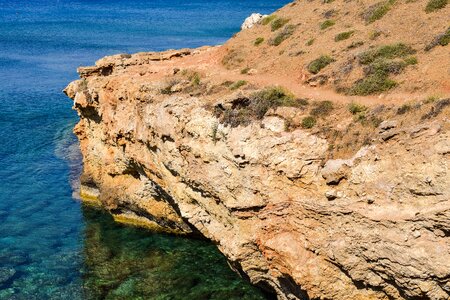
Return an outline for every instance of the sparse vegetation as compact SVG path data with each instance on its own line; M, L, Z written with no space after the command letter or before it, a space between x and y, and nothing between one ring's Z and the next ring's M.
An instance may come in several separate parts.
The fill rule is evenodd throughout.
M391 89L395 87L397 83L383 75L378 74L374 74L366 77L355 82L354 86L349 90L349 94L354 95L369 95L374 93L386 91Z
M323 117L329 114L333 109L333 105L331 101L326 100L324 101L316 102L312 105L314 106L310 113L312 116L319 117Z
M248 73L250 69L251 68L247 67L243 69L241 69L240 73L243 74L248 74Z
M239 80L237 81L231 85L230 86L229 88L232 90L234 90L238 89L243 86L247 84L247 81L243 80Z
M163 88L162 88L158 91L162 94L167 95L173 94L175 92L172 88L181 81L178 80L178 79L171 78L168 82L167 81Z
M436 103L427 114L424 115L420 118L423 120L438 116L445 108L445 107L450 106L450 98L446 98L448 99L442 99L436 102Z
M354 102L351 102L348 106L348 111L354 115L363 112L367 110L367 109L368 108L363 105L358 104Z
M370 40L374 40L378 38L380 35L381 37L382 31L376 30L374 31L373 31L369 34L369 38Z
M382 46L376 49L367 51L359 55L359 62L365 65L369 64L380 58L389 59L402 58L413 54L417 52L409 46L402 43L397 43L397 44Z
M271 23L271 31L275 31L281 28L289 22L289 19L281 18L275 18Z
M430 0L427 4L425 8L425 11L428 13L430 13L443 8L448 4L448 0Z
M311 46L314 42L315 40L316 39L313 38L309 39L306 43L307 46Z
M313 73L311 74L316 74L320 72L320 71L331 63L335 61L334 59L329 56L323 55L322 56L315 60L309 63L307 68L309 72Z
M262 119L266 114L268 110L283 106L292 107L298 107L302 105L302 102L296 100L291 93L280 87L270 87L255 93L248 98L243 98L237 99L230 108L223 110L219 110L216 115L220 118L223 123L232 127L243 126L249 125L252 120Z
M389 78L389 74L400 74L406 66L417 63L417 59L409 55L416 53L416 51L409 46L401 43L383 46L378 48L361 53L358 58L361 65L364 65L364 73L366 77L355 82L355 84L349 89L348 93L354 95L367 95L392 89L398 84L395 81Z
M315 126L316 122L316 119L312 116L308 116L304 118L303 117L301 124L302 127L306 129L309 129Z
M265 39L263 37L260 37L256 38L253 44L256 46L258 46L263 43Z
M269 44L273 46L277 46L281 44L281 43L292 35L295 30L295 26L293 25L286 25L283 29L283 30L278 33L273 39L272 37L269 41Z
M189 79L191 83L193 86L197 86L200 85L200 79L201 81L200 74L196 72L195 72L193 73L189 76Z
M365 44L364 43L363 41L354 41L356 42L352 42L347 48L348 49L353 49L361 46Z
M412 105L407 104L403 104L402 106L397 109L397 114L400 115L404 114L409 111L410 111L412 107L410 106Z
M324 22L320 24L320 29L323 30L324 30L334 25L335 25L335 21L333 20L328 20L324 21Z
M349 38L353 35L354 31L346 31L348 32L343 32L338 34L335 36L335 40L336 42L348 39Z
M224 57L223 56L222 63L225 67L230 68L235 67L241 64L244 60L241 52L235 49L231 49Z
M277 18L277 16L275 15L270 15L266 17L261 20L261 24L263 25L267 25L273 21L273 20Z
M429 51L435 47L439 45L443 46L447 46L450 42L450 26L445 32L436 36L430 44L425 47L425 51Z
M366 22L366 24L369 24L374 22L382 18L391 8L393 4L395 4L396 0L387 0L389 1L381 2L377 3L369 7L363 14L363 18Z

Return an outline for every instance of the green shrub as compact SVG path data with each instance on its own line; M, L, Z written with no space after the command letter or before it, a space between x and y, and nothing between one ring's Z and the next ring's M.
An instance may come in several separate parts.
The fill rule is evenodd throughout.
M289 19L281 18L277 18L271 22L271 31L275 31L281 28L289 22Z
M258 46L264 42L264 38L263 37L260 37L256 38L253 44L256 46Z
M404 61L407 65L416 65L418 62L417 58L415 56L412 56L405 58Z
M448 0L430 0L427 4L425 8L425 11L428 13L430 13L443 8L448 4Z
M363 13L363 17L365 20L367 24L373 23L374 22L380 19L390 10L392 6L396 1L394 0L389 0L385 2L380 2L371 6Z
M349 94L354 95L368 95L389 90L396 86L397 84L396 82L390 79L384 74L372 74L363 79L358 80L349 90Z
M275 15L270 15L266 17L261 20L261 24L263 25L267 25L273 21L273 20L277 18L277 16Z
M276 46L280 45L281 43L292 35L295 30L295 26L293 25L288 25L284 27L283 30L278 33L275 37L270 39L269 41L269 45Z
M311 74L316 74L320 72L320 70L321 70L331 63L335 61L334 59L328 56L324 55L322 55L322 56L315 60L314 60L308 64L307 68L309 72L313 73Z
M247 67L243 69L241 69L240 73L243 74L248 74L248 73L250 69L251 68Z
M326 100L324 101L316 102L315 101L314 106L310 113L313 116L320 117L318 116L323 117L329 114L333 109L333 105L331 101Z
M279 87L270 87L252 94L249 98L243 97L235 100L231 108L223 109L218 108L216 115L221 121L223 123L232 127L243 126L247 126L254 120L262 119L269 109L283 106L288 107L297 107L305 105L305 101L300 99L295 99L291 93L283 88Z
M389 90L395 87L397 83L389 78L389 74L400 74L407 65L417 64L417 59L410 55L416 52L413 48L401 43L396 44L383 46L361 53L358 58L361 65L365 65L364 72L366 77L356 81L352 87L347 92L353 95L368 95Z
M367 109L368 108L363 105L358 104L354 102L353 102L349 104L348 107L349 112L353 114L354 115L363 112L367 110Z
M375 61L376 59L381 58L389 59L400 58L416 53L414 49L409 46L402 43L397 43L397 44L382 46L376 49L367 51L360 54L358 58L361 64L369 64Z
M308 116L302 119L302 121L301 126L306 129L309 129L315 126L316 122L316 119L312 116Z
M324 30L334 25L335 25L335 21L333 20L328 20L324 21L324 22L320 24L320 29L323 30Z
M200 85L201 77L200 79L200 74L196 72L193 73L193 74L189 76L189 80L190 80L192 85L195 86L196 86Z
M231 85L230 86L229 88L232 90L235 90L247 84L247 81L243 80L239 80L237 81Z
M335 40L336 42L348 39L349 38L353 35L354 31L346 31L348 32L343 32L338 34L335 36Z
M313 38L309 39L306 43L307 46L311 46L314 42L315 40L316 39Z

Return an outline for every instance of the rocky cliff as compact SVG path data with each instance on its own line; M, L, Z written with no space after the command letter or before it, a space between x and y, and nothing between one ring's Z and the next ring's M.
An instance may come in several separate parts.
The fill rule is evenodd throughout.
M253 283L283 299L450 299L450 99L443 97L428 97L409 102L394 97L363 97L339 94L302 85L289 91L274 84L295 85L288 77L263 75L251 68L243 72L231 70L224 59L230 54L226 45L199 49L111 56L101 59L93 66L78 69L81 79L73 82L65 89L81 119L74 130L80 141L84 165L81 194L86 201L101 204L119 221L177 234L200 235L212 240L226 256L234 269Z

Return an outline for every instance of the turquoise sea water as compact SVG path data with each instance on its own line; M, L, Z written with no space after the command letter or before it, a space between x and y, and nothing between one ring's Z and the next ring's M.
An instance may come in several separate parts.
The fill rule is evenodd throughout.
M114 224L108 215L81 205L72 195L81 166L76 140L70 131L78 118L71 108L71 101L60 92L67 83L77 78L76 67L80 65L92 65L95 60L105 55L216 44L223 42L238 30L244 18L252 12L269 13L289 1L283 0L227 0L221 1L193 0L189 1L175 0L0 0L0 277L0 299L264 299L262 293L242 280L229 269L223 256L208 242L155 234Z

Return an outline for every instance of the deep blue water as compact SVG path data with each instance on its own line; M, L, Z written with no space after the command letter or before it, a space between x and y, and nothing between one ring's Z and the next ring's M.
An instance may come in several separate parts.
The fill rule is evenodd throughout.
M67 83L77 78L76 68L81 65L92 65L96 59L106 55L216 44L223 42L238 30L244 18L252 12L270 13L289 1L285 0L215 0L152 0L0 0L0 277L0 299L263 299L263 295L241 279L229 269L223 256L210 244L206 242L151 233L114 224L106 213L82 206L72 195L81 166L76 140L70 131L77 120L76 113L71 110L71 101L60 92Z

